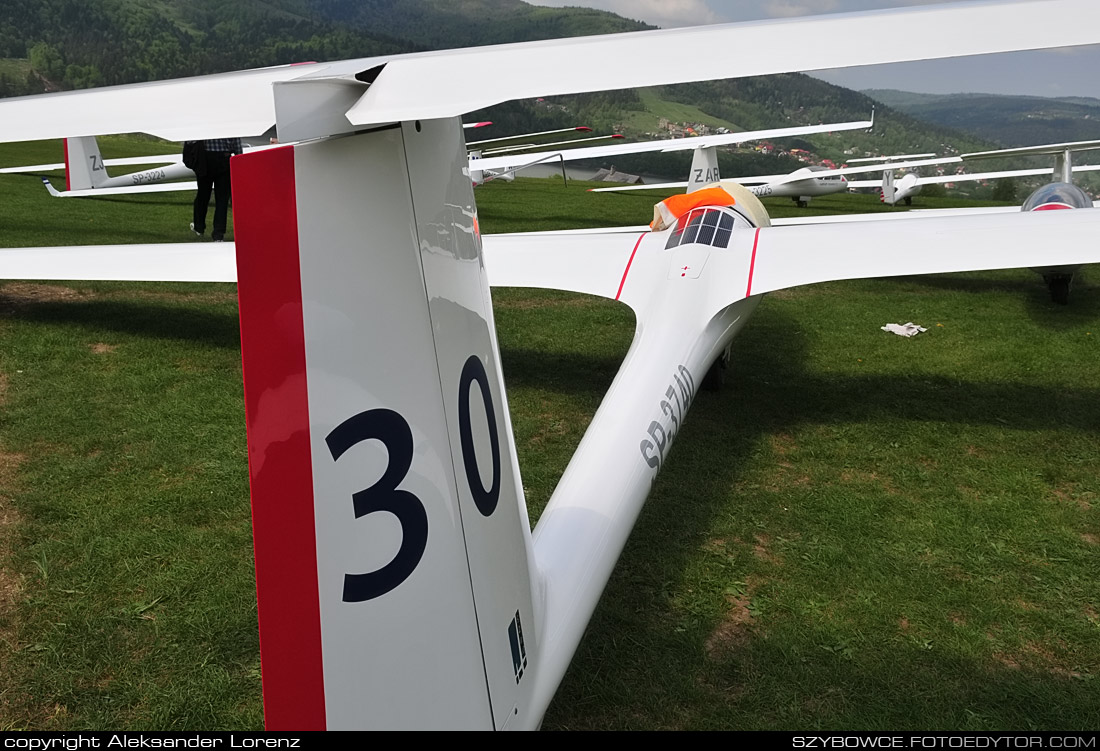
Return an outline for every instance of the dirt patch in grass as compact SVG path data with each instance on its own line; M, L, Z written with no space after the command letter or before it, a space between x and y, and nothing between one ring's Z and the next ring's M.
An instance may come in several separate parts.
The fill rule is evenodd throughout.
M727 538L715 538L706 541L702 544L701 549L709 553L721 555L729 555L728 544ZM738 544L740 541L735 540Z
M765 534L759 534L755 536L755 544L753 548L754 555L759 559L772 564L781 564L781 559L771 551L771 537Z
M1051 489L1051 493L1057 501L1065 503L1072 503L1078 506L1082 510L1086 511L1091 509L1096 497L1093 493L1082 491L1077 485L1062 485Z
M729 605L729 609L718 625L705 641L704 646L707 655L712 659L718 659L722 654L745 644L752 635L753 616L750 610L751 596L753 586L750 581L742 594L727 594L726 598Z
M100 342L89 345L89 347L94 354L108 354L118 350L118 345L112 345Z
M18 282L0 285L0 310L11 311L32 305L50 303L80 301L93 298L91 293L72 289L67 287L32 283Z
M1081 673L1061 663L1056 655L1052 652L1048 646L1034 642L1027 642L1016 653L996 652L993 656L997 662L1011 669L1019 669L1023 666L1042 671L1054 676L1067 679L1078 679L1082 677Z
M862 470L846 469L841 472L840 479L843 484L868 485L875 485L888 495L898 495L898 491L889 478L885 478L874 472L869 472Z
M1100 545L1100 536L1090 533L1081 533L1081 539L1090 545Z
M770 437L770 441L772 449L775 455L779 457L786 457L793 451L797 449L797 445L789 434L783 433L779 433Z

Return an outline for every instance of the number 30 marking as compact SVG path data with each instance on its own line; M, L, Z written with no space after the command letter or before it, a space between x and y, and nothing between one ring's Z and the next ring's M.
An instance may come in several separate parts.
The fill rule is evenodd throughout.
M364 574L345 574L342 600L346 602L364 602L381 596L398 587L413 573L424 555L428 538L428 523L426 510L421 500L410 492L397 488L410 471L413 455L413 439L409 423L396 411L380 408L359 413L340 424L325 439L334 461L339 459L349 448L368 440L378 440L386 447L389 457L386 471L374 485L352 495L355 517L359 518L372 513L386 511L398 518L402 532L401 546L392 560L380 569ZM490 517L498 505L501 483L501 460L494 406L488 376L481 360L472 354L465 363L459 381L459 428L464 468L475 505L483 516ZM492 463L492 483L488 490L482 483L475 450L470 410L470 388L476 382L480 388L488 422Z

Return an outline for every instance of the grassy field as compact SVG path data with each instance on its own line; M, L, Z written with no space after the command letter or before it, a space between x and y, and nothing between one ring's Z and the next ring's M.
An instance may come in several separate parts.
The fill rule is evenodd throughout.
M769 295L734 346L734 364L722 391L700 393L545 722L553 729L1100 729L1100 356L1100 292L1095 269L1087 269L1066 308L1051 305L1039 278L1027 270L833 283ZM0 288L0 729L164 728L259 728L262 721L235 288L228 284L19 283ZM630 342L634 317L618 304L564 293L499 290L493 298L524 483L534 518L543 507ZM0 246L188 240L189 194L62 201L49 198L34 177L0 175ZM654 197L586 194L582 186L522 179L477 189L485 232L645 223ZM810 212L875 210L881 206L868 195L815 200ZM0 151L0 165L58 160L56 145ZM885 334L880 325L913 320L931 329L912 341ZM104 146L107 157L149 152L148 141L120 139ZM773 215L796 213L791 201L775 201ZM952 203L918 198L921 207Z

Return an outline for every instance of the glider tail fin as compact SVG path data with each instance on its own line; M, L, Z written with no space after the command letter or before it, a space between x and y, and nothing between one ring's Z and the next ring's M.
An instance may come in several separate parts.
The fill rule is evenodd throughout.
M1072 153L1070 149L1066 149L1055 154L1055 165L1053 175L1055 181L1067 183L1072 183Z
M100 187L108 180L108 175L96 138L90 137L76 137L66 139L66 162L67 190L82 190Z
M716 148L712 146L698 148L694 150L693 158L686 192L690 193L721 180L719 170Z
M885 204L894 205L896 198L895 174L893 170L887 170L883 172L883 178L880 196L880 201Z
M530 531L505 393L487 280L460 121L455 119L409 122L359 134L246 154L233 159L233 190L265 711L268 729L497 728L537 725L529 699L538 670L539 619Z
M482 185L485 181L485 175L483 171L471 168L474 161L482 157L482 152L479 150L474 150L469 152L469 159L471 163L470 175L471 181L473 185Z

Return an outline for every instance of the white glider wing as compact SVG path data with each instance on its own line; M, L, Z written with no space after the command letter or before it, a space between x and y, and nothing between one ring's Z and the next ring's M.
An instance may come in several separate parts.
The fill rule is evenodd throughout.
M942 217L923 217L907 222L903 233L888 222L855 222L808 226L784 226L759 229L753 254L750 289L751 295L813 283L835 280L1039 266L1072 265L1096 262L1095 238L1100 231L1100 211L1085 210L1052 212L1020 212L1003 214Z
M565 290L617 299L634 253L649 228L645 226L595 231L582 230L551 233L524 233L482 236L487 276L492 287L523 287Z
M565 160L595 159L646 152L669 152L736 144L749 141L807 135L816 133L869 128L873 124L870 120L750 131L725 134L627 143L539 152L527 152L519 155L484 157L476 161L478 169L503 169L522 163L543 161L559 157Z
M182 155L165 154L136 157L129 157L106 159L102 162L107 166L125 166L151 164L160 165L178 163L182 161ZM61 170L66 168L66 163L54 163L0 168L0 174L36 173L46 171Z
M231 243L181 243L177 244L153 244L41 247L0 249L0 280L87 280L201 282L236 282L235 244Z

